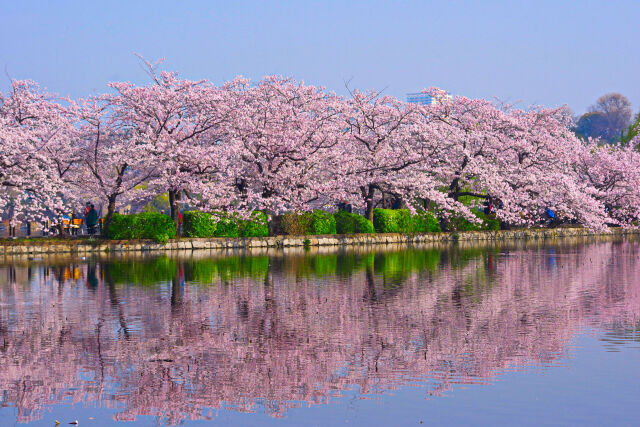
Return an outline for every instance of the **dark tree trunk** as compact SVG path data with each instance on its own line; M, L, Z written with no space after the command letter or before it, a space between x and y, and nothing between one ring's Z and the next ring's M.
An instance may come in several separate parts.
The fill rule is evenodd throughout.
M115 196L108 198L108 203L107 214L105 218L102 233L103 236L106 237L108 236L108 232L115 212L116 200Z
M180 228L179 211L179 207L178 202L181 195L181 191L170 190L169 193L170 212L172 220L173 220L176 232L176 237L180 237Z
M365 199L365 217L373 222L373 210L374 206L373 201L374 196L376 187L373 185L369 185L367 190L364 186L360 188Z

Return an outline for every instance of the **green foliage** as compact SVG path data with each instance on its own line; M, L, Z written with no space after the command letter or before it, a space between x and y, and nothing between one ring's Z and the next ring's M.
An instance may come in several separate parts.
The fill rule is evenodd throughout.
M135 215L123 215L114 213L110 225L109 225L107 238L114 240L118 240L133 239L135 232Z
M336 221L334 217L331 213L321 210L313 210L315 211L301 213L291 212L284 214L282 218L282 227L286 234L293 235L307 235L336 234Z
M373 213L374 217L373 224L377 233L404 233L427 232L437 232L442 231L435 216L430 212L419 212L415 214L411 214L409 210L405 209L391 210L393 209L380 209L376 208Z
M288 212L283 215L281 224L283 229L286 234L291 235L301 235L308 234L307 231L310 227L310 216L295 212Z
M336 234L336 222L334 216L330 213L326 211L322 210L314 210L314 211L305 213L305 215L309 215L311 218L309 224L308 234L316 235L329 234Z
M388 209L381 209L377 208L373 210L373 223L376 233L398 233L398 226L396 218L396 214L394 210Z
M626 145L630 143L635 137L637 137L640 131L640 111L636 116L635 120L629 125L627 131L623 135L621 139L621 145ZM635 148L640 149L640 145Z
M240 237L239 220L230 216L224 216L220 215L222 216L218 216L218 220L216 226L215 237Z
M188 237L261 237L268 236L268 226L266 214L259 211L255 211L251 214L251 218L247 220L243 220L238 215L221 213L210 213L195 211L189 211L184 213L183 218L183 227L184 235Z
M489 217L483 212L479 210L472 210L473 214L477 217L482 220L481 224L473 223L465 218L460 216L454 217L450 219L448 226L449 231L473 231L488 230L495 231L500 230L500 221L493 217Z
M241 237L265 237L269 235L269 231L267 217L265 213L260 211L254 211L251 215L251 219L247 220L241 220L239 223L239 233Z
M169 216L153 212L147 212L145 213L126 215L114 214L108 232L108 238L117 240L130 239L152 239L159 243L165 243L170 239L175 237L176 233L174 224L172 220Z
M183 234L187 237L214 237L216 232L217 224L214 220L211 214L198 211L187 211L183 213Z
M165 192L157 196L143 207L143 212L160 212L163 210L167 212L170 210L169 197L168 193ZM146 188L146 183L136 187L137 188L142 188L142 189Z
M375 230L372 222L360 215L340 210L334 214L336 225L336 230L338 234L368 233L374 233Z
M413 215L414 224L413 227L413 232L441 232L442 230L438 220L434 214L430 212L421 211Z

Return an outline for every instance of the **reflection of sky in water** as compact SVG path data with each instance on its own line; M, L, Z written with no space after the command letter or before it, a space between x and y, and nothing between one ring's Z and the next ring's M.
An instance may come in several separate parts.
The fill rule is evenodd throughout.
M640 265L637 242L604 241L587 244L532 245L521 247L400 250L379 248L375 254L365 249L335 253L212 258L198 256L41 263L0 267L0 334L3 344L0 356L0 418L32 422L36 425L50 425L53 419L99 425L134 419L143 425L153 424L158 416L167 423L212 419L223 423L269 425L285 419L292 424L337 424L459 423L577 424L632 423L638 403L640 328Z

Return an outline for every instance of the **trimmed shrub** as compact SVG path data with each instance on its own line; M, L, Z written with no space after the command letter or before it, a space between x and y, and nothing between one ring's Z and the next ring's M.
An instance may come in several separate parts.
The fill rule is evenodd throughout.
M136 226L138 227L140 239L152 239L160 243L165 243L170 239L175 238L176 234L175 226L173 220L169 216L159 213L148 212L137 214L137 222Z
M355 229L356 227L354 219L352 217L353 214L342 210L338 210L334 215L336 223L336 230L338 234L349 234L356 233Z
M430 212L421 211L412 216L413 221L412 228L412 232L441 232L442 230L438 220L434 214Z
M108 229L108 233L107 238L114 240L120 240L133 239L135 232L135 215L123 215L116 213L114 213L110 224Z
M213 219L211 214L193 210L195 211L187 211L183 213L183 234L187 237L214 237L216 232L217 224Z
M171 217L160 213L148 212L138 214L126 215L114 214L112 221L109 227L108 238L117 240L126 239L152 239L159 243L165 243L176 235L175 227Z
M251 215L251 220L244 220L240 221L239 228L239 233L241 237L265 237L269 235L269 231L267 217L265 213L260 211L254 211Z
M338 234L368 233L375 233L374 227L372 222L360 215L340 210L334 214L336 225L336 230Z
M188 237L261 237L268 236L268 228L267 217L263 212L255 211L251 214L251 219L245 221L235 214L215 213L211 213L195 211L189 211L184 213L183 218L183 227L184 235Z
M291 235L305 235L332 234L336 234L336 221L334 217L331 213L321 210L313 210L315 211L302 213L292 212L287 213L282 216L282 227L285 233Z
M216 225L215 237L240 237L239 220L229 217L220 217L217 222ZM212 219L215 220L215 218Z
M442 231L435 216L429 212L419 212L412 215L408 209L400 209L396 210L375 208L373 213L374 217L373 224L376 232L381 233L404 233L427 232L437 232Z
M286 234L291 235L302 235L306 234L310 226L310 222L311 218L303 213L292 212L288 212L282 215L281 224L283 230Z
M373 211L373 223L376 233L398 233L398 227L395 210L375 208Z
M395 221L397 225L397 232L402 233L412 233L415 225L415 222L410 213L407 209L398 209L393 211L395 216Z
M311 217L307 234L317 235L326 234L336 234L336 222L334 216L330 213L326 211L320 210L315 210L304 214Z
M491 230L493 231L500 230L500 221L494 218L489 217L483 212L475 209L471 211L475 216L482 220L482 224L475 224L463 217L454 217L450 219L447 228L451 231L470 231Z

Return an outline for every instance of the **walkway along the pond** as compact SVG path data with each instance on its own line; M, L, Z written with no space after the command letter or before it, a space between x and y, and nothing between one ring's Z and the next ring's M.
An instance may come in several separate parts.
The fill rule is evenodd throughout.
M280 236L245 238L185 238L168 241L165 245L149 241L133 240L129 241L115 240L87 239L67 240L41 239L12 241L8 240L0 241L0 257L22 254L65 253L80 254L102 252L156 251L165 251L197 249L256 248L306 246L338 246L387 244L464 241L481 241L521 239L548 239L570 237L601 235L622 235L639 233L639 230L611 229L610 233L598 233L582 228L557 228L553 229L531 229L467 232L456 232L401 234L390 233L386 234L371 234L288 236Z

